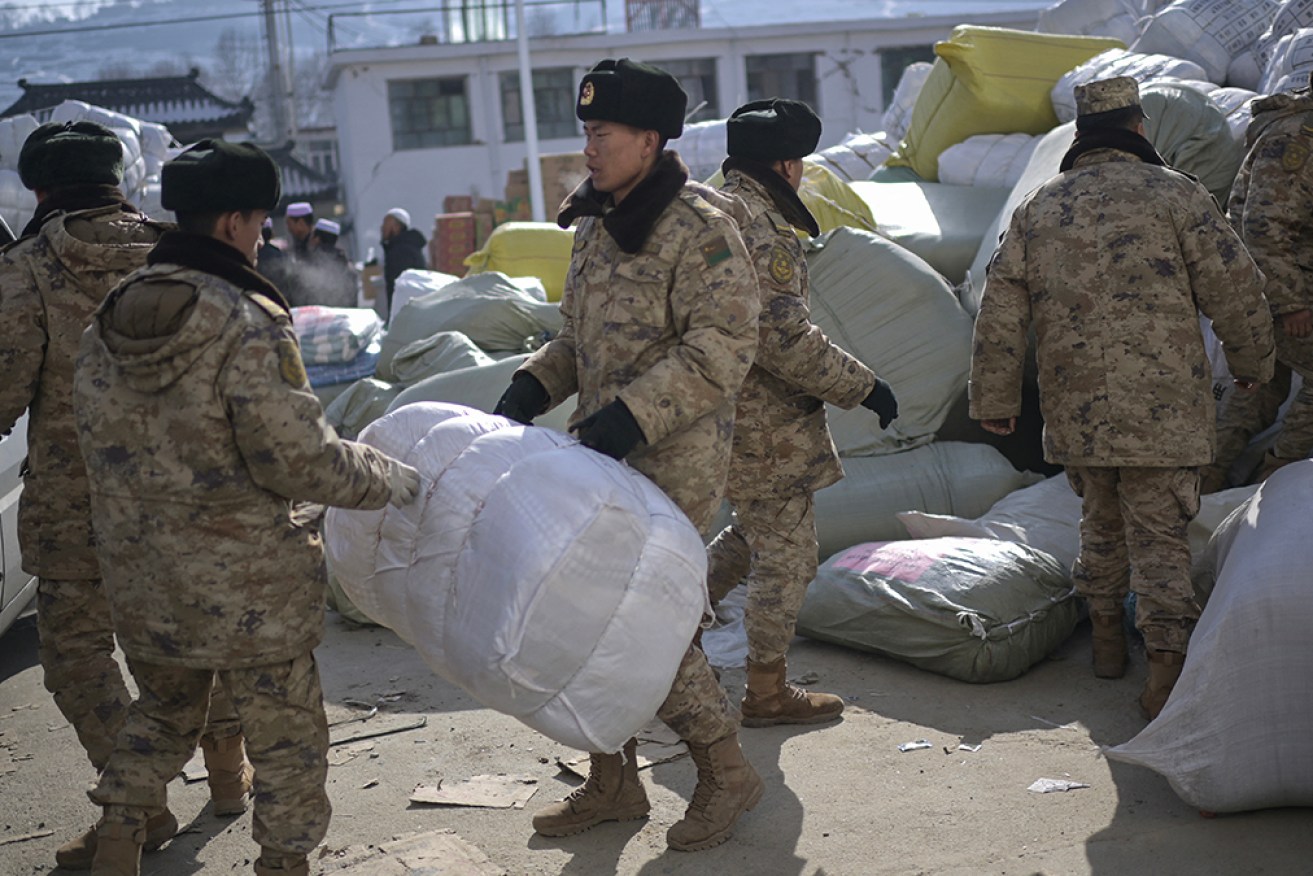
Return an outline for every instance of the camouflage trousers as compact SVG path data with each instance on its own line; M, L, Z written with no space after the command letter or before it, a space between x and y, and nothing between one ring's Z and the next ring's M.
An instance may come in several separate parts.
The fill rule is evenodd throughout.
M1217 415L1217 450L1215 462L1203 471L1202 490L1212 492L1226 487L1228 471L1253 437L1273 424L1290 392L1293 372L1301 376L1303 384L1292 400L1270 455L1269 464L1293 461L1313 455L1313 338L1290 338L1278 326L1276 334L1277 361L1273 380L1252 392L1232 392L1227 404Z
M1119 609L1129 590L1137 594L1136 624L1150 649L1184 653L1199 612L1190 578L1191 557L1187 534L1188 526L1199 510L1199 474L1196 468L1067 467L1067 476L1075 492L1083 498L1080 553L1072 572L1077 591L1088 600L1091 610L1107 611Z
M274 855L307 856L325 837L332 810L325 789L329 735L318 671L313 653L309 652L288 662L250 668L217 670L158 665L129 659L129 668L141 692L129 710L125 725L98 785L89 793L92 801L106 808L103 823L140 826L150 814L165 805L165 787L191 757L206 720L210 689L217 680L231 697L245 735L247 757L255 769L253 837L260 846Z
M46 688L53 696L59 710L72 727L97 773L105 767L132 700L113 654L115 645L107 594L101 579L41 579L38 584L37 609L38 613L39 653ZM216 684L210 703L206 736L222 739L242 732L235 709L224 691Z
M817 572L817 543L813 496L809 493L787 498L753 499L736 503L734 524L722 531L708 548L708 588L712 605L718 604L742 579L747 578L747 602L744 621L749 650L749 659L757 663L771 663L785 656L795 633L796 621L808 587Z

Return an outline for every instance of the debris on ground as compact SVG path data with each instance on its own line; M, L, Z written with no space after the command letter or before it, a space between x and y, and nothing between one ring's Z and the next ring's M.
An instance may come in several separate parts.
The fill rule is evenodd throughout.
M50 829L44 829L16 836L0 838L0 846L20 843L51 836L53 835L54 831Z
M904 753L917 750L933 748L932 742L925 739L919 739L917 740L899 744L897 747L899 751Z
M419 785L410 793L410 802L425 804L482 808L507 808L522 809L537 790L537 779L530 776L480 775L469 779L451 781L439 780L438 785Z
M336 731L331 727L330 746L337 746L366 739L370 739L422 728L427 725L427 716L414 717L382 715L370 720L360 729L354 728Z
M1026 789L1033 792L1042 793L1064 792L1089 788L1089 784L1063 779L1039 778Z
M445 876L506 876L506 871L492 862L482 850L463 839L449 828L401 837L378 846L350 846L338 851L322 850L319 861L325 873L335 876L405 876L409 874L441 874Z

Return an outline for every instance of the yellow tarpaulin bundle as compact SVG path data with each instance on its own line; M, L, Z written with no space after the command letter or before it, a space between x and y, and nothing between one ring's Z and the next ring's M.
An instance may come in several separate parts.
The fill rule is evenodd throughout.
M496 227L482 248L466 257L464 264L469 267L469 273L500 272L510 277L536 277L543 283L548 301L555 302L561 299L573 245L573 230L559 228L554 223L509 222Z
M977 134L1045 133L1058 125L1049 93L1062 75L1109 48L1124 48L1122 41L1111 38L1055 35L976 26L958 26L949 40L936 43L936 62L916 102L910 125L898 151L886 163L893 166L909 166L926 181L938 181L938 156L947 148Z

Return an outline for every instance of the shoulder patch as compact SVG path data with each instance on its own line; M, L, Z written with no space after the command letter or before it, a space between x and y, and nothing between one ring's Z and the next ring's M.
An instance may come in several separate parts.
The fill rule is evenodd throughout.
M795 229L788 223L780 213L768 210L766 214L772 223L776 231L782 234L793 234Z
M700 246L700 252L707 266L714 267L729 259L732 253L727 241L723 235L716 235L715 237Z
M260 293L247 291L243 295L276 321L281 319L286 320L290 318L288 311L280 304L267 296Z
M795 267L793 259L783 247L777 244L772 248L769 265L769 273L776 282L782 284L787 284L793 281L795 274Z
M1308 145L1301 141L1295 141L1285 145L1281 157L1281 167L1287 172L1292 173L1302 169L1308 159L1310 151Z
M300 389L305 387L308 383L308 378L299 348L295 342L288 338L282 338L277 343L280 375L285 382L294 388Z

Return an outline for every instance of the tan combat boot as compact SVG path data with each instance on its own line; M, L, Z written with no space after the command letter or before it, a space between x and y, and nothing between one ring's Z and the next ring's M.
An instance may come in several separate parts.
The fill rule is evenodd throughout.
M781 724L811 724L837 720L844 710L844 702L840 697L830 694L808 692L786 683L786 658L782 657L771 663L763 664L748 660L746 694L741 705L742 725L746 727L763 727Z
M255 876L309 876L309 867L307 859L303 856L292 856L271 852L262 852L261 856L255 861L254 868Z
M214 814L218 816L233 816L242 814L246 808L248 795L251 791L254 771L244 756L244 739L241 733L219 740L203 736L200 743L206 768Z
M717 846L730 838L734 825L744 812L752 809L759 801L764 791L764 784L755 770L746 760L740 747L737 732L709 745L687 743L698 773L698 779L692 799L683 819L671 827L667 833L668 847L681 851L697 851Z
M131 827L121 824L109 824L98 827L94 857L90 867L93 876L140 876L140 861L146 833L144 827Z
M1107 679L1118 679L1124 676L1127 663L1127 641L1124 625L1124 612L1120 606L1110 610L1090 610L1092 630L1093 669L1095 677Z
M56 862L60 868L72 871L85 871L91 869L98 845L97 829L94 825L82 835L60 847L56 852ZM178 833L178 823L175 816L167 808L146 821L143 851L150 852L156 850Z
M650 811L650 804L638 774L636 755L636 739L630 738L619 754L591 754L589 775L585 783L565 798L540 810L533 818L533 827L538 834L550 837L564 837L580 833L606 821L627 821L646 817Z
M1152 721L1159 715L1170 695L1181 673L1185 659L1185 653L1148 648L1147 652L1149 671L1148 678L1139 699L1140 710L1146 719Z

